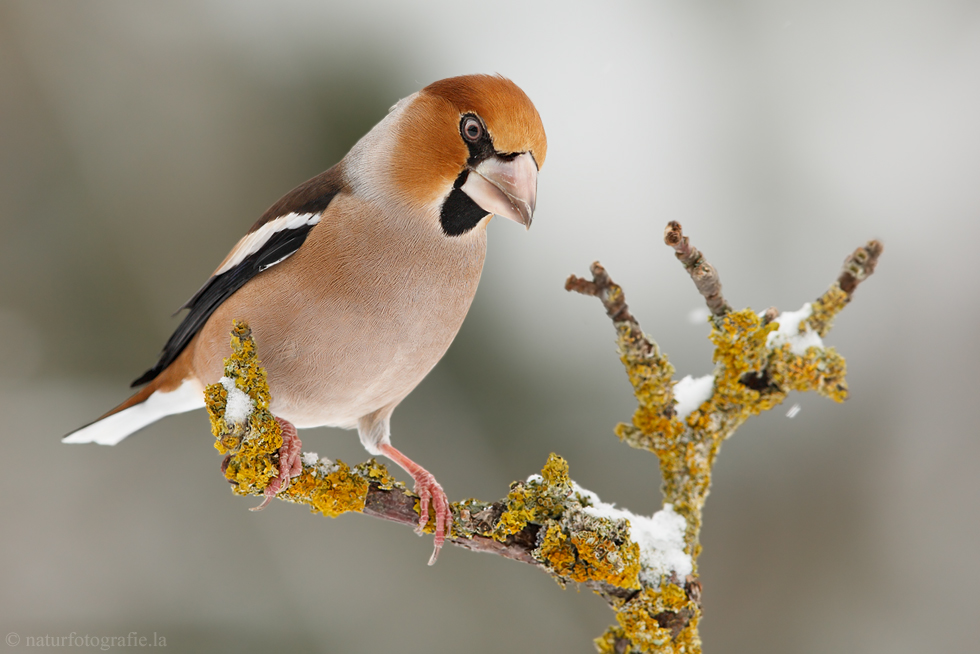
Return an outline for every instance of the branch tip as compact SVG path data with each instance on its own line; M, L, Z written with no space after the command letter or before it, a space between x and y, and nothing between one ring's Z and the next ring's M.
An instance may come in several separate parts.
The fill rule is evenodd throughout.
M837 281L843 291L850 297L859 284L872 275L876 267L878 260L884 249L883 244L877 240L871 240L865 245L857 249L845 259L841 273Z
M597 261L591 264L590 271L594 277L592 281L572 275L566 280L565 287L566 291L574 291L584 295L598 297L603 304L609 317L617 324L627 323L631 328L635 326L639 335L639 326L629 310L621 287L612 280L603 266Z
M577 276L573 274L569 276L565 283L565 291L573 291L584 295L595 296L598 294L599 290L595 283Z
M664 232L664 243L675 250L675 256L682 263L694 282L697 289L704 298L709 309L717 319L732 312L732 308L722 296L722 287L718 273L712 265L706 261L701 253L690 244L688 237L684 235L681 224L676 221L670 221L667 225Z

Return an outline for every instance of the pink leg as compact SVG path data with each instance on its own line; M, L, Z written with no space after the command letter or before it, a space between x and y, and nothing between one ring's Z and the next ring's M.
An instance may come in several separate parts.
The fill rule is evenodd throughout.
M447 525L452 525L452 514L447 496L432 474L420 466L389 444L383 444L378 446L382 453L401 467L412 476L415 481L415 491L420 497L420 520L416 531L420 534L428 521L430 500L432 502L436 518L435 543L434 551L429 561L429 566L434 564L445 539Z
M249 509L255 511L263 509L280 492L288 488L291 478L299 476L302 472L301 449L302 445L295 426L282 418L276 417L282 431L282 445L279 451L279 475L271 481L264 491L265 498L259 506Z

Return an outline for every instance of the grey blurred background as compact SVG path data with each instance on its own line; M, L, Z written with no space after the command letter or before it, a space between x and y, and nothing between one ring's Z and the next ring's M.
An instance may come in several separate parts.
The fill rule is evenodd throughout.
M795 309L827 288L845 255L872 237L887 244L877 275L861 288L827 340L848 357L851 399L842 406L808 394L750 422L723 448L706 510L701 561L706 652L976 652L980 595L977 397L980 179L980 4L974 0L684 1L613 3L277 2L0 2L0 519L0 633L26 636L159 634L171 650L193 652L586 652L614 616L600 600L516 563L448 547L434 568L425 567L432 542L397 526L354 515L327 520L281 502L256 515L223 481L203 411L167 419L113 448L59 445L60 435L93 419L127 396L127 383L151 364L177 321L169 314L193 293L249 225L285 191L331 165L398 100L436 79L471 72L499 72L513 78L537 104L550 139L533 230L494 220L484 278L469 318L446 358L394 415L394 442L438 476L452 499L501 497L509 482L538 471L552 450L568 458L574 479L620 505L648 514L660 506L656 460L617 443L611 428L635 407L599 302L563 292L563 278L599 258L625 288L631 308L684 375L711 371L707 324L690 319L701 298L660 238L665 222L676 218L718 269L735 307ZM352 432L318 430L305 433L305 449L354 463L367 458Z

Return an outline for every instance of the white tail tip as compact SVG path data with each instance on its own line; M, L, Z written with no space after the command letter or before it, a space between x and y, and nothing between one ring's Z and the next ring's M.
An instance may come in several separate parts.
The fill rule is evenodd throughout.
M96 443L102 445L115 445L131 434L168 415L181 413L204 407L203 391L200 384L195 381L185 380L178 388L170 392L155 391L143 402L113 414L75 431L64 437L61 442L70 444L85 443Z

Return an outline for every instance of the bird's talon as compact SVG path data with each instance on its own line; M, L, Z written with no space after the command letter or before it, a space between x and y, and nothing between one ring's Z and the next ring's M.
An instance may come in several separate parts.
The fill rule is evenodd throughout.
M265 497L263 501L259 506L252 507L248 510L253 511L259 511L265 508L277 494L278 490L271 490L272 484L266 488L265 493L264 492ZM274 483L279 480L273 480L273 484Z
M302 471L301 449L302 445L294 425L278 416L276 420L281 427L282 439L282 444L279 450L279 475L271 480L264 490L265 498L259 506L250 508L251 511L258 511L264 509L279 493L288 489L291 484L291 479L300 475ZM223 468L228 464L224 463Z
M429 566L433 566L436 562L438 556L442 546L436 545L428 563Z
M419 521L417 531L423 530L428 522L430 501L434 510L435 518L434 551L429 561L430 565L434 563L445 541L447 529L451 530L453 519L452 510L445 492L435 479L433 475L411 460L388 443L378 445L379 450L411 474L415 481L415 491L419 498Z

